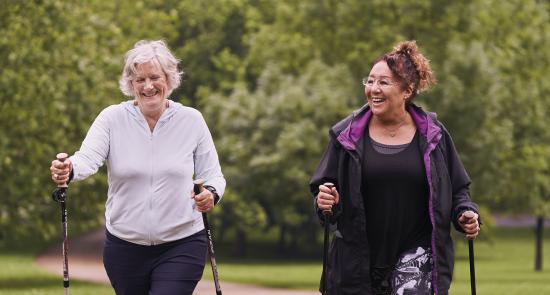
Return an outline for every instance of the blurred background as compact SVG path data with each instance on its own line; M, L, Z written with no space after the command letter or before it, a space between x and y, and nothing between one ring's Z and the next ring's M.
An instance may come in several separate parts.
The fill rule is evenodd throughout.
M313 212L313 202L307 183L328 141L328 127L365 103L361 78L367 75L374 60L402 40L415 40L430 60L439 82L436 87L416 98L416 102L439 117L449 130L473 182L471 189L473 199L481 205L484 224L478 250L478 290L484 294L550 294L549 230L544 231L544 218L550 216L550 77L550 2L546 0L474 0L468 1L410 0L277 0L148 0L32 1L0 0L0 251L3 268L0 272L0 294L50 294L48 289L60 289L62 283L35 268L33 257L60 240L59 208L50 195L54 188L48 169L57 152L76 152L95 116L105 107L128 99L117 89L125 53L140 39L164 39L181 62L184 83L170 98L202 111L215 140L228 187L222 202L212 215L221 279L283 288L316 289L320 275L322 248L321 228ZM72 237L102 228L107 188L106 170L69 188L69 232ZM452 294L469 294L466 243L457 235L458 262ZM108 288L97 291L92 284L90 294L110 294Z

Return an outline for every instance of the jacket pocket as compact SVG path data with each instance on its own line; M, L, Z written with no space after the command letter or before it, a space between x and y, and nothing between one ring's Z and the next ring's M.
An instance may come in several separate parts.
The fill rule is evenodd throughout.
M329 294L361 294L362 277L361 254L362 252L359 246L348 243L342 239L335 236L331 244L328 265L328 272L329 280L328 284Z

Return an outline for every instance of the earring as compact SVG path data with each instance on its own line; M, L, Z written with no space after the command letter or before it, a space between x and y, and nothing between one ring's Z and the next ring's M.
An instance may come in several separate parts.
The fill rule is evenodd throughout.
M134 107L135 106L138 106L138 101L135 99L133 102Z

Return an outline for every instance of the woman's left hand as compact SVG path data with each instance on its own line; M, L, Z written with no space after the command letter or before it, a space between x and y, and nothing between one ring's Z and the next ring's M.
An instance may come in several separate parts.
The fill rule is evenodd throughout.
M209 190L202 188L201 194L196 195L193 191L191 197L195 201L196 209L200 212L206 212L210 210L214 207L214 195Z
M472 211L465 211L458 219L460 225L464 231L467 239L472 240L476 238L479 233L480 229L479 223L478 220L478 214Z

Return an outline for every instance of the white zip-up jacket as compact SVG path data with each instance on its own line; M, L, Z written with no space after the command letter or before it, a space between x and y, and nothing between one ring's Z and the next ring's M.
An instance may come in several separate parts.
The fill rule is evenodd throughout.
M107 230L114 235L127 241L143 245L154 245L176 240L192 235L204 228L201 213L194 209L194 202L191 198L193 176L205 180L205 184L215 188L220 197L223 195L226 183L220 168L218 157L211 135L204 119L199 111L172 101L161 116L152 132L139 108L129 100L116 105L109 106L100 113L90 128L79 150L71 158L74 176L73 181L81 180L96 173L106 160L108 171L108 195L105 214Z

